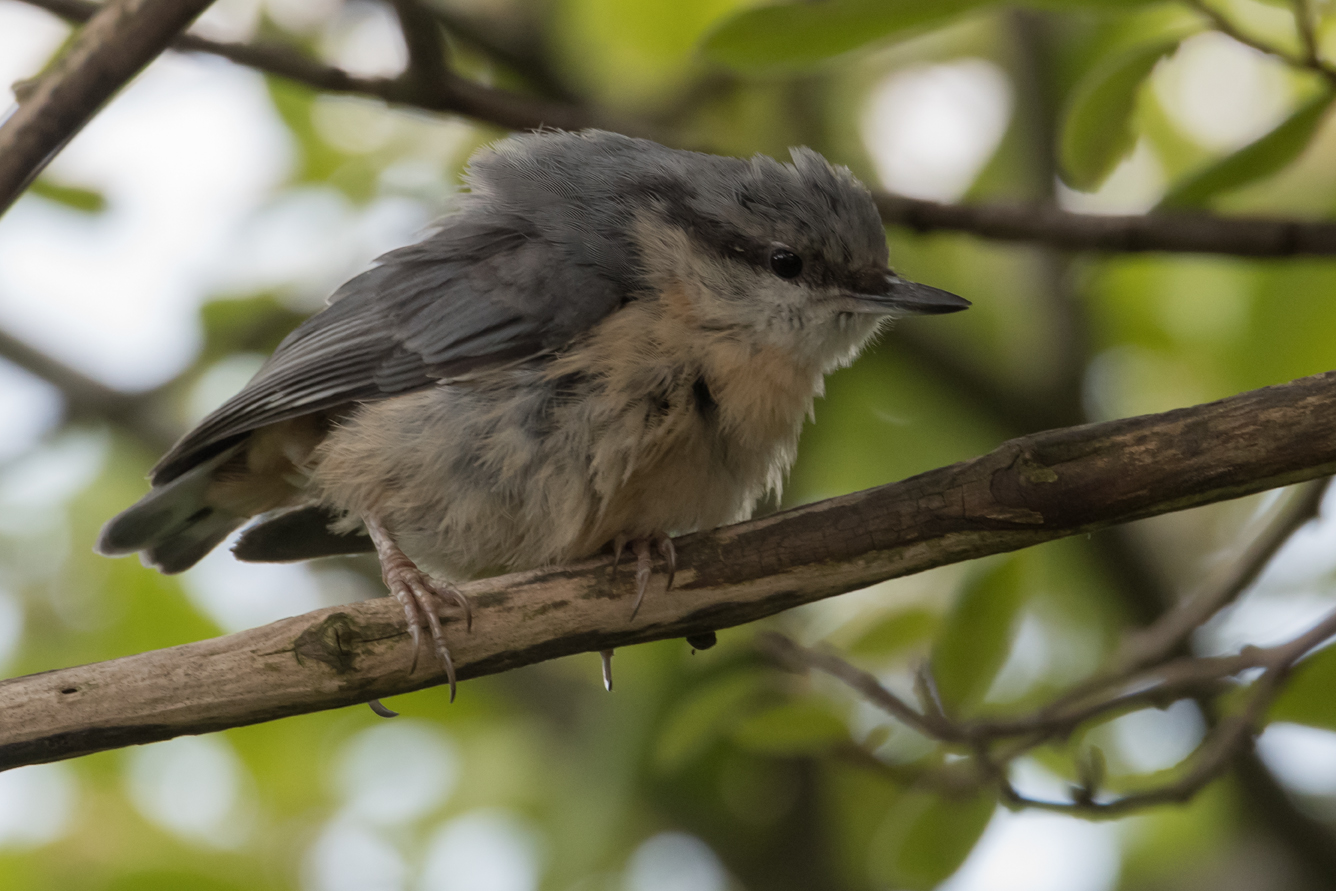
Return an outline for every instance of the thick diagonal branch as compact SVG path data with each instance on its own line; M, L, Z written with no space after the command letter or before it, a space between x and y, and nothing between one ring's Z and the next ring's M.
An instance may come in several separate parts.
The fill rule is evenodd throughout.
M157 56L191 22L210 4L211 0L112 0L98 9L55 65L38 80L17 110L0 127L0 214L5 211L52 158L120 87Z
M1331 474L1336 468L1336 371L1189 409L1052 431L1009 441L985 456L877 488L678 540L677 582L671 592L652 591L635 623L626 620L631 580L613 580L610 558L475 582L463 587L476 606L473 633L452 620L445 629L461 680L558 657L733 626L894 577ZM0 730L0 767L61 759L108 748L206 732L362 702L441 683L440 672L409 672L412 656L399 607L387 598L301 615L246 632L105 662L0 682L6 720Z

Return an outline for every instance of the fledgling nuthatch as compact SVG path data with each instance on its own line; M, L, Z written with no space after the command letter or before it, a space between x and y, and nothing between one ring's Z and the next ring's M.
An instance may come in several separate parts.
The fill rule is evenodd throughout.
M388 588L404 607L416 654L426 627L454 688L454 673L438 616L438 597L469 605L451 583L483 573L569 561L629 543L637 559L638 608L657 549L672 573L674 554L669 536L743 520L763 494L780 488L825 374L850 362L888 319L907 314L957 312L970 304L957 296L907 281L888 269L885 233L869 192L847 171L805 148L792 150L792 165L761 156L744 160L676 150L607 132L546 132L508 138L471 159L467 193L425 241L391 252L339 289L326 307L290 334L245 388L179 441L153 470L151 492L105 525L96 548L107 556L142 551L144 561L170 574L190 567L249 518L262 515L234 547L240 560L285 561L375 549Z

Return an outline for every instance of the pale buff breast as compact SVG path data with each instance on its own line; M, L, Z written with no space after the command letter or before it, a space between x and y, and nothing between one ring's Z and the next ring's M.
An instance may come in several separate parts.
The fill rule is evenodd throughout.
M596 369L604 385L591 400L587 417L612 419L595 449L591 477L598 495L599 509L587 518L570 556L593 552L617 535L640 537L661 531L677 534L734 522L749 516L758 498L771 489L778 490L795 455L802 424L823 384L820 370L801 365L780 350L748 344L728 331L703 329L688 298L681 290L669 289L661 300L627 307L599 327L581 349L553 363L554 374L573 368Z

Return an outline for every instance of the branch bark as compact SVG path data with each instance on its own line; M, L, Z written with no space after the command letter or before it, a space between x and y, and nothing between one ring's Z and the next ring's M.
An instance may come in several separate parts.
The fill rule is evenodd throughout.
M959 231L997 240L1038 243L1069 250L1211 253L1267 258L1336 255L1336 223L1266 218L1228 218L1208 214L1183 212L1114 216L1071 213L1050 204L998 204L952 205L881 193L875 195L884 223L921 231Z
M98 9L50 71L41 76L15 112L0 127L0 214L5 211L48 163L117 90L157 56L212 0L112 0Z
M628 620L633 582L625 573L614 582L609 558L473 582L462 587L475 605L475 629L466 635L457 616L444 620L461 680L558 657L733 626L894 577L1331 474L1336 470L1336 371L1186 409L1041 433L1009 441L984 456L888 485L678 540L678 583L671 592L652 591L635 623ZM399 606L387 598L318 611L241 633L105 662L22 677L0 683L7 721L0 731L0 769L353 704L442 683L441 672L427 665L410 675L411 656Z

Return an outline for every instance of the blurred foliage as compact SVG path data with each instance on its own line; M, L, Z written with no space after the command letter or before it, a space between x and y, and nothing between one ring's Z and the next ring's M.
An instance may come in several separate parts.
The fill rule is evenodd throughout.
M84 213L97 214L106 208L106 197L95 190L53 182L50 178L40 177L30 186L30 192L61 205Z
M0 775L0 799L63 807L57 829L42 836L39 808L15 829L0 812L0 885L8 889L523 889L660 891L689 886L642 878L653 850L669 850L698 891L934 888L953 874L1004 815L991 792L916 785L915 772L955 764L967 753L935 746L827 679L786 674L757 656L751 627L726 631L708 652L675 640L617 652L615 694L603 693L594 654L464 683L455 706L436 690L387 701L406 716L386 724L363 708L310 715L208 736L205 749L166 744ZM917 189L867 136L869 96L923 82L958 84L960 59L982 59L1005 77L1011 103L1006 131L962 194L923 193L948 200L1060 200L1096 211L1174 205L1312 219L1336 211L1336 128L1321 75L1294 68L1258 113L1229 98L1193 112L1186 46L1210 24L1184 4L1130 0L1047 0L1015 7L976 0L834 0L763 5L724 0L625 3L618 0L431 0L444 13L455 62L466 75L535 94L569 97L667 121L684 144L742 155L805 143L890 189ZM1166 255L1064 257L1039 247L891 231L896 269L974 300L970 313L904 323L851 367L831 375L783 499L785 506L884 483L980 453L1038 423L1078 423L1188 405L1336 367L1336 269L1328 259L1286 262ZM904 579L758 623L837 648L906 696L918 666L930 664L946 709L960 715L1020 713L1095 671L1126 629L1199 584L1209 563L1235 554L1271 502L1258 497ZM4 666L14 676L217 636L228 623L194 576L183 581L89 553L98 525L138 496L153 459L120 430L64 429L0 471L0 600L16 632ZM417 201L428 219L457 185L463 158L498 131L340 97L269 77L262 97L294 146L295 165L271 201L318 190L368 213L389 200ZM1102 837L1119 852L1114 873L1070 878L1072 888L1238 887L1220 876L1266 874L1273 889L1316 867L1275 831L1277 804L1226 778L1184 807L1161 807ZM268 352L314 303L306 282L200 297L201 352L167 392L180 398L231 357ZM1170 721L1133 735L1111 722L1034 752L1022 765L1041 796L1062 798L1092 744L1107 752L1119 789L1176 774L1185 730ZM339 60L335 38L366 18L370 3L265 3L257 32ZM1330 649L1304 662L1270 717L1336 732L1336 657ZM1298 45L1289 4L1229 0L1220 6L1259 38L1293 52ZM334 560L309 570L328 603L377 593L364 563ZM967 134L957 120L905 112L904 129L942 155ZM104 208L99 192L39 180L37 194L88 214ZM1221 139L1204 130L1199 115L1255 116L1254 129ZM1296 582L1311 601L1332 604L1331 567ZM1318 43L1336 57L1336 16L1316 3ZM486 884L468 858L521 870L506 884ZM1248 596L1283 611L1289 589L1265 582ZM1235 45L1232 65L1257 78L1258 52ZM952 94L926 91L917 110L936 111ZM30 492L52 465L68 483ZM440 857L477 883L431 871ZM1307 815L1329 833L1334 808ZM685 845L675 831L703 840L707 854Z

